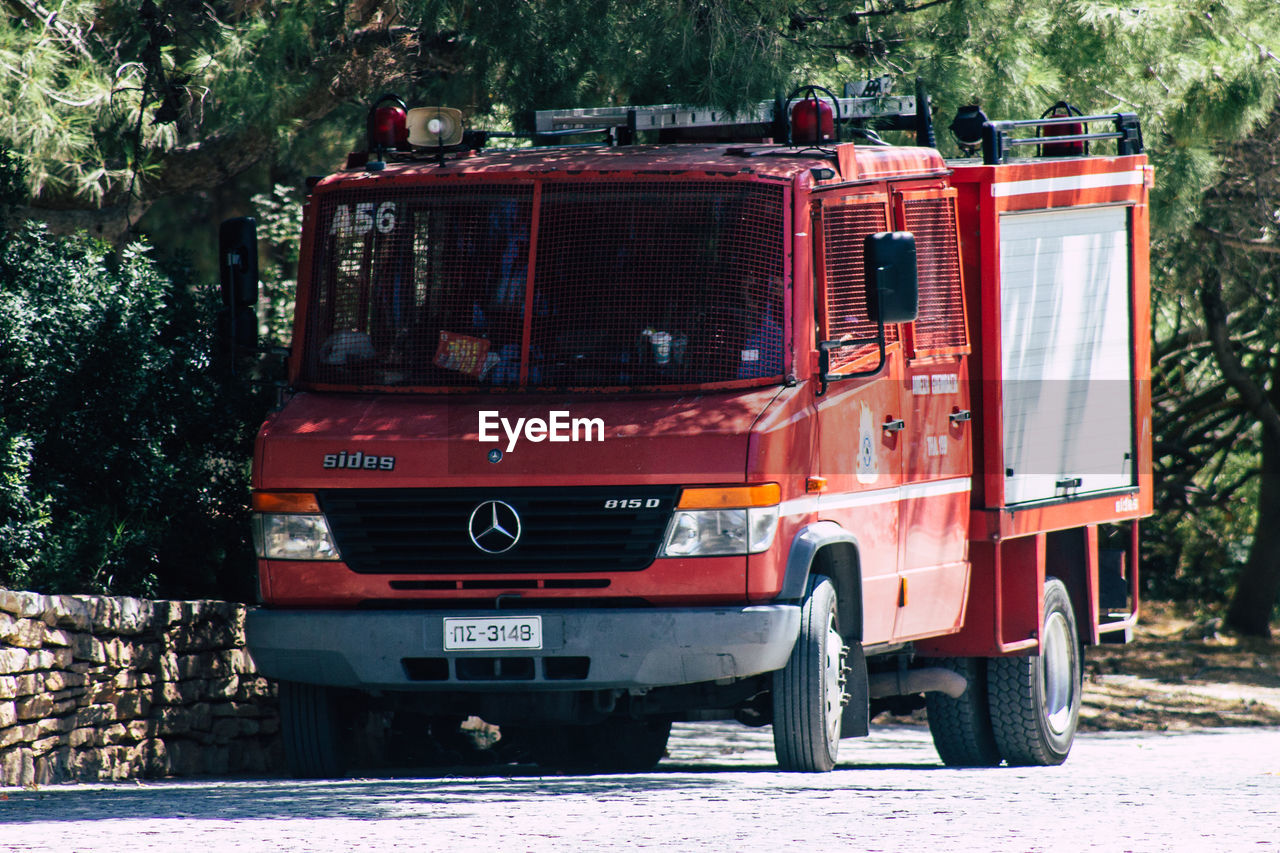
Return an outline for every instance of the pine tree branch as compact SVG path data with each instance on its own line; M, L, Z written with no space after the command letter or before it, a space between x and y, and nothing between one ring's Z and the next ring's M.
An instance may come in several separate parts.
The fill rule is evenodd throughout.
M1215 357L1226 381L1236 390L1243 402L1254 414L1274 441L1280 446L1280 413L1272 403L1265 391L1251 376L1240 360L1232 345L1227 320L1227 312L1222 299L1221 282L1216 272L1211 272L1202 284L1200 295L1208 334L1213 346Z
M1174 434L1174 426L1169 425L1167 421L1162 423L1163 428L1156 433L1165 436L1161 442L1167 453L1179 455L1191 461L1194 467L1193 475L1201 470L1214 455L1234 449L1240 443L1240 429L1226 429L1226 425L1241 418L1240 410L1223 410L1205 422L1184 423Z
M1220 386L1214 386L1187 399L1180 394L1170 394L1169 399L1180 400L1180 405L1169 411L1158 410L1157 416L1163 424L1197 424L1205 418L1218 416L1223 412L1231 412L1239 408L1239 401L1228 398ZM1195 427L1199 432L1204 427Z
M101 102L104 96L99 95L83 100L74 100L58 92L45 87L35 80L29 72L11 65L0 60L0 68L17 77L22 77L32 86L37 89L46 97L64 105L79 109L93 106Z
M1216 494L1223 503L1228 503L1234 500L1236 493L1243 488L1248 485L1255 479L1260 476L1260 472L1256 469L1250 469L1233 482L1227 486L1217 490Z
M1197 223L1193 228L1198 232L1210 237L1228 247L1245 251L1269 254L1280 254L1280 244L1268 239L1254 240L1249 240L1227 235L1202 223Z
M1187 359L1192 358L1200 351L1208 347L1209 343L1204 336L1203 330L1195 329L1156 342L1153 348L1153 362L1160 364L1170 361L1180 364Z
M927 0L914 6L906 6L894 1L885 6L875 8L860 12L848 12L841 18L849 23L856 23L860 19L872 17L914 13L928 9L932 7L952 2L954 0Z
M1232 461L1235 455L1232 451L1236 448L1237 438L1246 427L1246 419L1249 413L1243 413L1233 420L1229 428L1221 431L1221 436L1229 439L1228 446L1220 446L1210 455L1209 460L1213 466L1212 471L1207 472L1207 475L1202 474L1202 481L1212 484L1217 484L1227 464ZM1204 467L1201 472L1205 472Z
M51 30L60 41L71 46L83 59L93 62L94 58L78 29L59 20L57 11L52 12L42 6L38 0L5 0L6 4L43 24L47 30Z
M347 48L358 46L365 54L329 59L315 75L319 82L293 102L279 121L300 129L320 121L348 99L365 96L410 77L418 52L416 39L401 37L392 44L363 37L355 43L347 42ZM144 191L149 199L200 190L229 180L239 175L273 152L275 144L274 124L269 127L249 125L221 132L195 143L169 152L158 175L147 183Z
M165 152L158 170L139 182L131 194L122 192L98 209L70 209L74 201L49 199L11 210L8 220L36 219L45 222L55 234L83 230L117 243L156 200L163 197L201 191L233 179L274 153L277 140L276 128L285 123L297 131L325 118L342 104L405 81L426 66L438 71L449 64L447 60L421 48L422 37L399 27L384 27L379 34L365 28L317 61L308 76L316 82L298 98L290 100L283 113L264 122L240 124L205 136L197 142Z
M927 0L914 6L905 5L900 2L892 2L862 11L853 11L834 16L821 12L813 13L801 10L790 14L789 28L794 31L806 29L810 24L838 21L855 26L862 18L881 17L902 14L910 14L948 3L954 0Z
M109 242L117 243L125 238L133 222L142 216L149 204L136 201L130 206L112 205L95 209L68 209L33 206L10 206L6 209L0 209L0 224L9 229L26 220L36 220L44 223L52 233L65 234L82 231Z

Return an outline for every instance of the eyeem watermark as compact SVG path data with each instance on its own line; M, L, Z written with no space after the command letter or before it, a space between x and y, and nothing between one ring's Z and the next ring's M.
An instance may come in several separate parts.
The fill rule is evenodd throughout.
M508 441L506 451L511 452L521 438L536 443L545 441L556 442L603 441L605 429L603 418L573 418L568 411L550 411L546 418L517 418L514 422L501 416L497 410L483 410L478 413L478 434L480 442L500 442L504 433Z

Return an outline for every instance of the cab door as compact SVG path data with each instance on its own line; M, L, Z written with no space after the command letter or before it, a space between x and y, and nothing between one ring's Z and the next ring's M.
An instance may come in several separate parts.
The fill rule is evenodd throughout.
M894 639L904 640L950 632L960 627L968 582L967 543L972 457L972 436L966 362L969 349L957 232L955 189L937 188L893 192L894 227L915 235L919 286L919 315L903 329L904 375L900 387L902 412L903 472L899 517L900 579Z
M886 327L888 354L886 369L873 376L833 381L817 402L819 472L827 479L827 489L817 498L820 519L834 521L858 538L862 578L864 644L891 641L896 620L900 543L899 494L903 465L903 442L899 432L887 427L902 419L900 339L897 326ZM814 208L816 299L819 340L860 340L875 337L875 325L868 320L865 287L864 242L867 235L890 230L890 196L867 187L856 192L848 189L818 196ZM832 352L830 366L833 371L853 374L873 369L879 360L878 347L871 343Z

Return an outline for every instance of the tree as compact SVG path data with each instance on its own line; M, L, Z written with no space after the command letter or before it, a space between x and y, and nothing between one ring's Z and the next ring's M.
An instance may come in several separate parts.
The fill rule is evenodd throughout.
M805 80L829 84L890 73L903 85L919 74L931 85L941 126L960 104L978 101L992 117L1026 117L1063 98L1089 112L1138 111L1158 177L1152 204L1158 237L1169 256L1157 265L1157 298L1167 320L1158 343L1163 448L1161 506L1189 506L1203 523L1216 512L1258 517L1257 530L1280 530L1265 450L1268 397L1276 386L1263 353L1277 348L1274 320L1235 277L1270 274L1232 242L1268 239L1256 226L1224 228L1210 209L1219 177L1260 165L1229 159L1228 148L1274 112L1280 84L1280 18L1269 0L801 0L778 5L751 0L349 0L336 4L176 0L65 0L54 16L43 0L0 0L0 145L21 153L31 199L10 212L7 222L32 216L63 232L83 228L118 242L130 236L148 209L160 210L183 232L196 195L218 192L263 163L285 172L306 158L332 164L358 134L364 105L383 90L396 89L413 103L445 103L463 107L474 124L517 122L531 108L681 101L730 107L761 100ZM1205 242L1233 255L1217 269L1181 260ZM1181 355L1212 357L1219 370L1188 371ZM1255 538L1247 566L1276 562ZM1269 593L1244 584L1240 588L1260 603ZM1211 560L1233 562L1237 553L1219 548ZM1231 445L1230 430L1259 447ZM242 194L244 199L277 181L268 179ZM1197 223L1224 236L1188 231Z
M344 5L276 3L254 4L143 1L140 5L116 1L63 3L55 16L36 0L4 0L6 18L0 22L0 97L14 107L0 122L0 138L28 159L33 203L17 215L41 219L62 232L83 228L105 238L119 239L156 198L218 186L274 152L284 139L330 114L343 100L455 67L448 38L423 39L401 23L393 3L353 2Z
M1268 636L1270 617L1280 592L1280 356L1276 347L1280 320L1280 153L1280 112L1279 108L1252 136L1226 149L1222 175L1204 197L1201 215L1185 241L1169 248L1184 290L1169 297L1187 309L1180 334L1169 336L1163 351L1168 388L1184 388L1163 437L1170 455L1185 454L1183 464L1171 466L1184 483L1196 482L1197 502L1205 507L1229 507L1239 493L1253 496L1256 512L1248 514L1248 523L1232 525L1222 532L1244 556L1226 614L1227 625L1244 634ZM1202 460L1211 463L1195 472L1194 465Z
M1265 47L1280 31L1269 0L1155 0L1139 6L1102 0L854 0L770 5L747 0L354 0L337 5L232 2L85 0L63 3L55 17L37 0L0 0L0 97L15 107L0 119L0 142L28 158L33 204L18 213L45 220L60 231L86 226L101 236L120 237L156 199L215 188L281 151L348 105L363 104L380 91L395 87L418 103L454 103L477 117L518 115L537 107L675 101L733 106L760 100L809 76L833 83L887 72L906 82L919 73L934 87L944 115L976 97L992 116L1026 115L1064 97L1090 109L1128 108L1142 112L1164 172L1161 208L1185 222L1216 163L1214 144L1240 135L1265 115L1275 90L1275 59Z
M452 101L484 115L497 105L517 111L530 106L633 95L720 99L731 81L739 101L771 94L784 63L767 51L779 41L748 2L632 3L615 0L513 2L509 0L351 0L341 4L255 3L143 0L140 6L118 0L62 3L56 15L35 0L0 0L0 98L12 107L0 120L0 141L26 157L33 201L15 216L43 220L60 232L82 229L118 241L157 199L210 189L227 183L348 103L366 103L378 92L393 88L430 102ZM665 34L652 51L638 34ZM740 38L754 27L756 39Z

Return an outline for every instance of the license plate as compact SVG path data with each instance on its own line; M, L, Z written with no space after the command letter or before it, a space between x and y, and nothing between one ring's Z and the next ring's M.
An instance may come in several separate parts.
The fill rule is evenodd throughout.
M542 616L524 616L520 617L444 618L444 639L443 648L447 650L498 649L532 649L537 650L542 648Z

